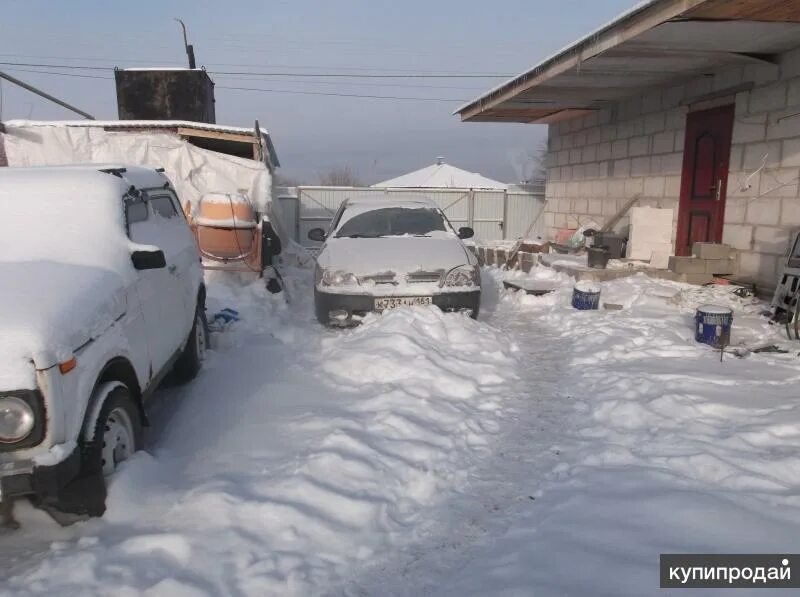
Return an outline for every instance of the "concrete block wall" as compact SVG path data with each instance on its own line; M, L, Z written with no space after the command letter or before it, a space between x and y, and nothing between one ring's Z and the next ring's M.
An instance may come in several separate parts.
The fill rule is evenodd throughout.
M800 48L782 55L778 65L760 64L724 68L711 76L700 76L683 84L657 89L619 102L593 114L549 125L547 164L548 175L544 221L547 233L553 237L557 228L578 227L592 221L602 226L629 198L640 195L639 205L673 208L677 219L687 112L734 103L736 107L727 194L723 241L741 251L740 276L764 287L774 287L780 258L787 251L790 238L800 227ZM704 96L752 82L753 89L700 102ZM625 232L630 221L623 217L616 229Z

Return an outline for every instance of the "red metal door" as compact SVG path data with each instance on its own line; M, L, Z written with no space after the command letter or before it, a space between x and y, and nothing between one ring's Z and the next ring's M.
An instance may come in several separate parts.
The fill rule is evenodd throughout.
M712 109L688 113L687 117L677 231L676 255L689 255L694 242L721 242L734 112L734 104Z

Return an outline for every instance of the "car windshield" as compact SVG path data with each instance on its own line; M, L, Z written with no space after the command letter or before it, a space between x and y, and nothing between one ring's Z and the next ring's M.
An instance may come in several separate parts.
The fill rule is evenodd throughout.
M409 235L414 236L426 236L435 231L446 231L445 223L442 216L437 210L429 208L418 208L388 207L365 212L354 216L343 223L336 233L337 238L345 237L352 238L372 238Z

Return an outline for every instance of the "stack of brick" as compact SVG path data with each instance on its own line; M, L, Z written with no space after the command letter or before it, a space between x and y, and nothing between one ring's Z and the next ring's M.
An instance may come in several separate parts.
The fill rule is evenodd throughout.
M739 267L738 251L728 245L713 243L694 243L692 256L674 256L669 258L669 270L680 275L682 281L695 284L703 284L711 282L714 276L737 275Z
M542 244L522 243L515 255L511 260L513 249L508 248L504 248L477 246L470 246L469 249L478 259L478 263L482 266L493 266L501 267L507 265L512 269L519 269L525 272L529 272L538 262L539 254L546 251L549 245Z

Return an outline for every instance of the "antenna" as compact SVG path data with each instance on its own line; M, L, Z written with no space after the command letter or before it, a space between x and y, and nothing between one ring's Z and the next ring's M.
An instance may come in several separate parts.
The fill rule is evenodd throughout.
M181 25L183 36L183 40L186 52L188 59L190 69L195 69L196 65L193 47L193 45L189 44L187 38L186 27L183 21L179 18L174 18Z

